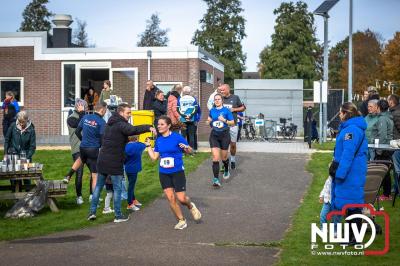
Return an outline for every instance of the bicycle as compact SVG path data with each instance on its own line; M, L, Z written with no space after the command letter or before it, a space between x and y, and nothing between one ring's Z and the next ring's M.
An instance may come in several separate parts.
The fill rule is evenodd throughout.
M271 120L265 120L265 123L270 123L271 125L267 127L265 127L266 133L266 140L267 140L271 141L272 139L277 140L277 121Z
M285 139L290 139L290 140L295 138L297 134L297 126L291 122L288 126L286 125L287 121L291 121L291 118L280 118L280 121L281 125L279 125L278 136L282 136Z
M251 120L252 118L248 116L245 116L242 128L243 127L245 139L250 140L254 140L256 136L256 132L253 124Z

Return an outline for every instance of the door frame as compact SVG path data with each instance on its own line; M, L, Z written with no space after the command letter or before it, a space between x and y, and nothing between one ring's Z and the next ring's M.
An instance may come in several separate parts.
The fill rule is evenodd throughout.
M135 80L134 83L134 105L132 106L132 110L138 110L139 104L139 98L138 100L139 92L138 71L138 67L125 67L123 68L110 68L110 72L109 73L111 84L115 84L113 82L113 75L112 75L114 71L134 71L135 74L134 75Z

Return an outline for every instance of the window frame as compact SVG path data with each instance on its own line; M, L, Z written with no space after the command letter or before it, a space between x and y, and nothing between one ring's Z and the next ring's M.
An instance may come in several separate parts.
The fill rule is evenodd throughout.
M170 84L174 86L175 85L179 85L183 86L183 82L175 81L165 81L161 82L153 81L153 83L155 86L160 85L168 85Z
M24 77L0 77L0 82L3 81L20 81L20 101L18 101L18 105L20 106L24 106ZM0 104L2 105L3 103L3 99L0 99ZM1 89L1 84L0 85L0 94L2 87Z

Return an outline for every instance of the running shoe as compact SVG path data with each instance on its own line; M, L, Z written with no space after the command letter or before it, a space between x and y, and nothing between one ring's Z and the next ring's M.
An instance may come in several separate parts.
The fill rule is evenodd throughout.
M96 220L96 214L91 213L90 215L89 213L87 220L90 221Z
M223 178L225 180L226 180L230 178L230 174L229 170L225 172L224 171Z
M78 196L76 200L77 204L78 205L82 205L84 202L82 196L79 196L79 198Z
M133 199L133 204L138 207L140 207L138 208L142 207L142 203L139 202L139 201L135 199L134 201Z
M191 202L191 206L192 208L190 209L191 215L192 213L193 218L195 221L199 221L200 220L202 216L200 212L196 206L193 202Z
M224 165L222 164L220 171L222 174L225 170Z
M91 193L89 197L89 202L91 202L93 197Z
M235 169L236 167L236 163L232 161L231 164L231 169Z
M105 214L109 214L114 213L114 210L112 208L108 207L109 208L104 208L102 213Z
M134 211L138 211L141 209L138 207L133 203L127 206L128 211L129 210Z
M221 184L218 178L213 178L213 186L216 187L221 187Z
M70 180L70 177L69 176L65 176L62 181L64 184L68 184Z
M114 222L114 223L118 223L125 222L129 220L129 215L125 215L123 214L119 217L115 217Z
M174 229L179 230L185 229L187 226L186 220L184 218L183 220L179 220L179 222L175 225Z

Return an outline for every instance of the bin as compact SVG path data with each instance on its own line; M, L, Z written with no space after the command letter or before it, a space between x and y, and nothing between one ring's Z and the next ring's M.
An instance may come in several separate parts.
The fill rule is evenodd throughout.
M131 113L131 121L132 125L136 126L141 125L152 125L153 127L154 121L154 111L152 110L132 110ZM144 143L146 138L149 137L153 137L153 134L150 132L146 133L144 133L139 135L139 142L140 142ZM154 140L152 140L151 143L154 148Z

